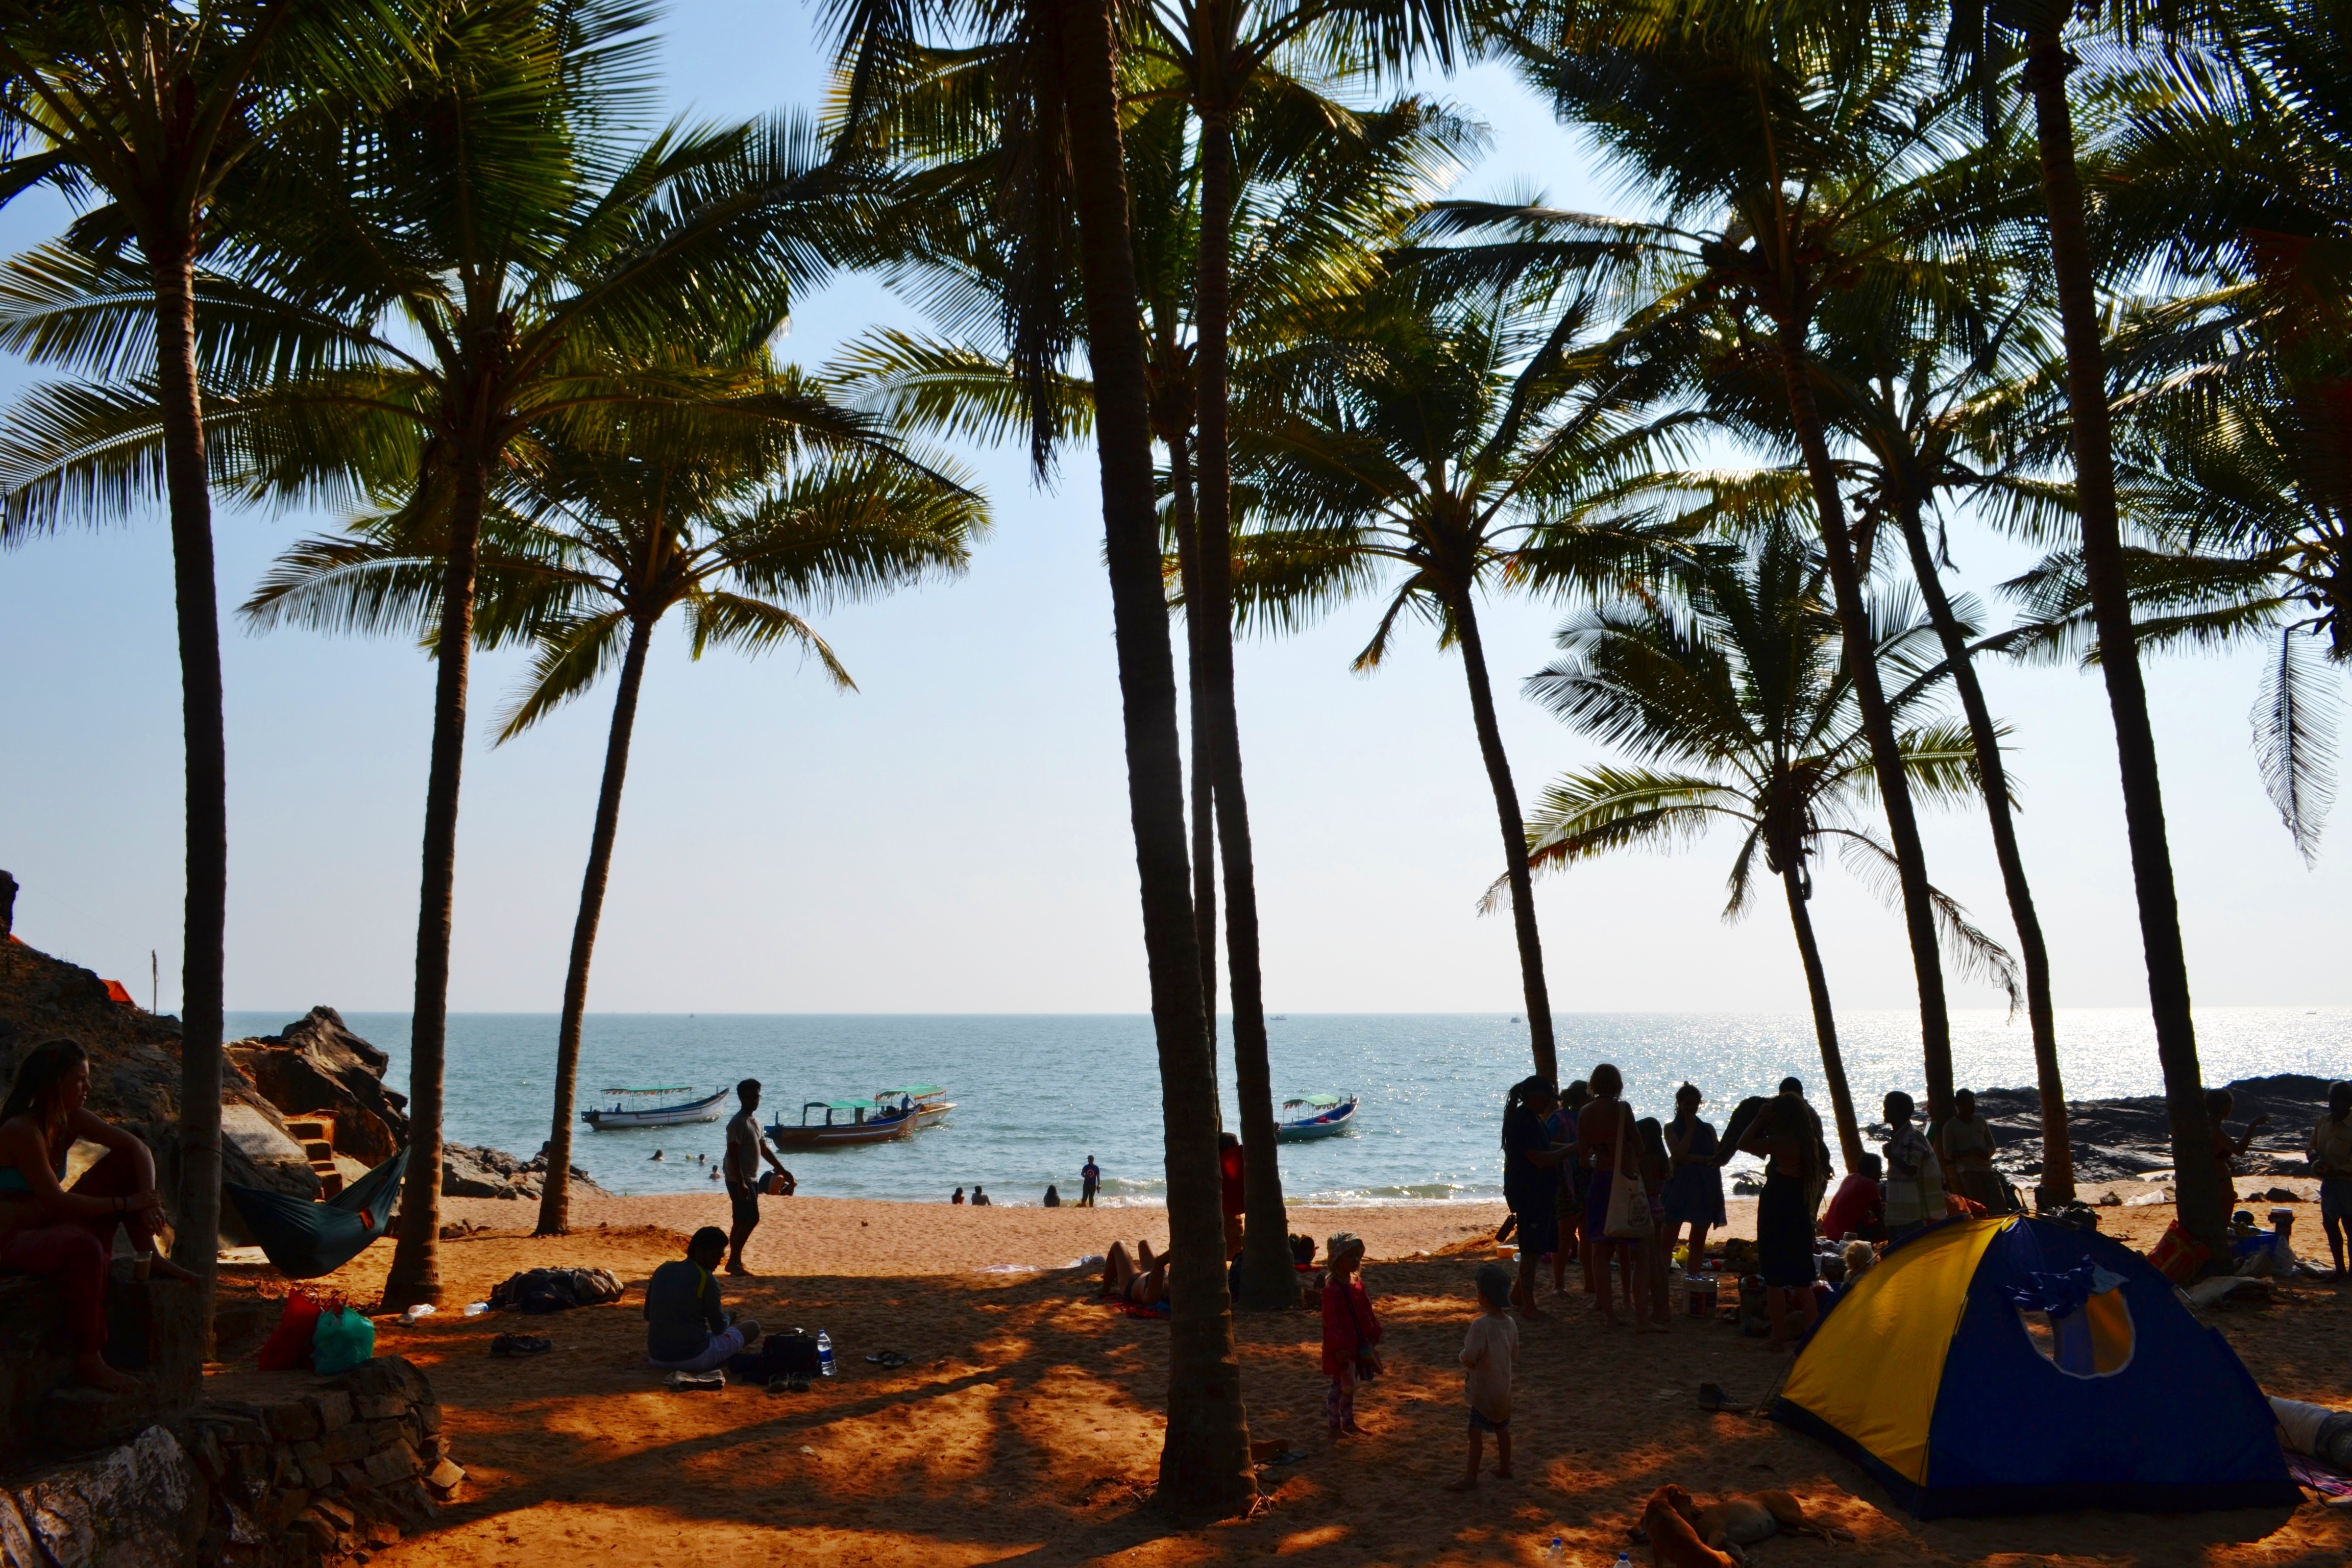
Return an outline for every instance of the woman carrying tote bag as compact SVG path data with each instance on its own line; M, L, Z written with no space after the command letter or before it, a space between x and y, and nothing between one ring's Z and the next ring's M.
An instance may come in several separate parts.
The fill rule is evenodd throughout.
M1646 1234L1651 1219L1646 1190L1642 1186L1636 1156L1629 1147L1633 1138L1633 1116L1622 1100L1622 1078L1614 1065L1603 1063L1594 1068L1589 1081L1593 1097L1580 1114L1578 1150L1591 1174L1584 1205L1582 1258L1585 1285L1605 1323L1614 1326L1617 1320L1609 1267L1614 1259L1629 1311L1637 1324L1643 1319L1636 1293L1639 1237ZM1631 1213L1638 1213L1643 1229L1637 1233L1629 1229ZM1629 1191L1630 1210L1620 1202L1620 1191Z

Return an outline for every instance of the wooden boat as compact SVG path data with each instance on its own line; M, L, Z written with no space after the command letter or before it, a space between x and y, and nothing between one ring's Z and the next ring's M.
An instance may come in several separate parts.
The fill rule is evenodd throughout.
M582 1120L596 1130L664 1126L715 1121L721 1118L723 1106L730 1091L723 1088L699 1099L667 1103L646 1103L669 1097L693 1094L693 1086L611 1087L602 1092L615 1102L608 1109L591 1109L582 1112Z
M877 1089L872 1098L875 1103L886 1109L895 1106L911 1110L919 1127L930 1125L942 1120L956 1109L954 1102L948 1100L944 1088L933 1084Z
M781 1148L822 1148L884 1142L908 1136L915 1131L919 1121L915 1113L879 1107L868 1100L805 1102L801 1125L772 1124L765 1131L770 1142ZM822 1113L822 1121L811 1121L812 1113Z
M1350 1130L1359 1101L1357 1097L1328 1094L1317 1094L1295 1098L1285 1102L1276 1131L1278 1142L1307 1141L1341 1135Z

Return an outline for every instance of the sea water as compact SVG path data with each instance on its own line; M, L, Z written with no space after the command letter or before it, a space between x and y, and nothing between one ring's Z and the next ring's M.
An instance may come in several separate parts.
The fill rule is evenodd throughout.
M601 1015L584 1020L576 1115L611 1084L689 1084L699 1093L755 1077L764 1083L763 1121L798 1121L804 1100L864 1098L887 1086L942 1084L958 1109L947 1121L887 1144L783 1153L804 1194L933 1201L981 1184L997 1204L1037 1204L1049 1182L1073 1203L1089 1155L1103 1168L1106 1204L1163 1202L1160 1086L1150 1021L1142 1016ZM1526 1026L1506 1015L1292 1015L1268 1023L1275 1098L1325 1091L1361 1097L1351 1135L1281 1146L1285 1192L1294 1202L1376 1204L1490 1200L1500 1195L1499 1117L1506 1089L1531 1068ZM1737 1101L1795 1074L1827 1118L1817 1044L1808 1016L1662 1014L1559 1015L1555 1025L1563 1079L1583 1077L1601 1060L1617 1064L1638 1112L1670 1116L1673 1089L1686 1079L1701 1087L1717 1124ZM445 1136L530 1156L548 1136L557 1028L555 1015L452 1015L448 1024ZM2280 1072L2352 1077L2352 1008L2207 1008L2198 1014L2200 1056L2207 1083ZM607 1188L625 1194L714 1190L723 1123L608 1131L577 1126L573 1160ZM2147 1014L2131 1009L2061 1009L2056 1024L2070 1099L2157 1093L2162 1086ZM1843 1014L1840 1037L1849 1079L1866 1121L1887 1089L1923 1090L1916 1012ZM2009 1088L2034 1083L2031 1036L2022 1016L1962 1012L1952 1017L1960 1084ZM391 1086L407 1087L407 1015L352 1015L345 1024L392 1056ZM1239 1128L1229 1036L1220 1041L1217 1063L1226 1126ZM293 1013L232 1013L231 1037L275 1033Z

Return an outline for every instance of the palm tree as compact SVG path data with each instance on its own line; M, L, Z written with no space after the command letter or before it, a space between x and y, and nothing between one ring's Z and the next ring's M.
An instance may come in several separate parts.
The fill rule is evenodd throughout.
M1084 326L1123 710L1129 788L1161 1087L1172 1269L1169 1421L1155 1501L1174 1513L1227 1515L1247 1509L1255 1495L1228 1293L1224 1287L1216 1136L1217 1109L1192 906L1173 662L1162 583L1154 487L1151 400L1123 137L1117 24L1107 0L1033 0L1007 8L944 7L936 15L984 60L975 87L915 129L890 121L894 100L939 57L916 32L915 12L890 0L856 0L835 13L845 79L839 145L951 146L989 170L985 195L963 208L984 222L974 231L1005 248L1013 281L1000 309L1040 468L1047 460L1060 405L1048 390ZM1084 314L1069 306L1075 279Z
M814 658L839 688L856 687L819 632L794 608L856 601L965 566L969 541L986 526L983 504L964 486L891 453L786 441L726 422L714 430L690 414L681 418L628 416L595 446L550 442L541 464L502 488L482 544L476 636L485 645L526 636L535 650L530 676L499 732L502 743L589 689L618 658L619 677L559 1023L555 1096L537 1235L566 1233L578 1058L593 951L603 908L642 679L655 628L674 611L682 611L693 658L716 646L752 654L792 646ZM394 512L365 516L340 536L304 540L286 552L243 609L250 623L374 632L423 632L437 622L443 566L429 540L413 536L413 517ZM787 371L779 389L795 396L823 395Z
M2064 380L2085 584L2102 649L2100 664L2111 710L2155 1031L2164 1079L2182 1225L2217 1253L2224 1246L2230 1201L2225 1179L2208 1155L2210 1134L2154 738L2132 620L2129 583L2118 511L2098 281L2066 80L2078 62L2067 45L2066 28L2078 11L2106 24L2128 42L2151 28L2168 31L2209 11L2225 15L2237 7L2179 6L2169 0L2119 0L2086 8L2061 0L1968 0L1954 8L1954 65L1971 68L1985 96L2011 59L2011 40L2023 47L2020 84L2032 100L2065 369Z
M1435 626L1441 646L1461 648L1477 740L1501 837L1523 981L1531 1011L1548 996L1527 863L1520 804L1501 733L1476 605L1481 595L1509 585L1553 589L1616 585L1691 530L1611 513L1606 503L1625 474L1639 472L1675 420L1644 426L1629 417L1644 387L1640 373L1576 353L1578 310L1560 327L1527 299L1458 289L1428 271L1409 268L1376 290L1331 305L1278 352L1254 358L1240 386L1235 449L1256 517L1236 542L1237 614L1276 628L1294 627L1343 600L1377 591L1388 603L1353 668L1368 673L1386 658L1399 620L1410 611ZM1548 1031L1533 1037L1536 1072L1556 1079L1557 1058Z
M1849 443L1841 467L1858 511L1857 554L1866 562L1889 522L1901 541L1976 745L1988 822L2017 935L2036 1065L2042 1133L2042 1194L2053 1205L2074 1197L2073 1162L2045 942L2017 837L1998 727L1979 679L1964 611L1944 588L1941 552L1928 525L1947 499L1995 505L2010 521L2042 529L2063 505L2049 485L2021 470L2012 437L2042 367L2032 273L1998 253L1998 236L1987 235L1966 268L1929 276L1936 293L1916 310L1889 310L1878 297L1839 293L1822 302L1814 350L1817 395L1825 421ZM1706 373L1707 405L1717 420L1769 446L1794 445L1776 366L1728 333ZM1801 468L1779 470L1785 503L1792 503L1806 482Z
M1243 1129L1248 1224L1238 1299L1243 1307L1279 1310L1296 1303L1296 1278L1287 1246L1256 954L1255 899L1245 854L1248 828L1237 783L1218 805L1213 668L1221 656L1230 676L1230 635L1211 636L1202 584L1205 552L1196 528L1194 294L1199 183L1181 100L1164 95L1148 100L1125 127L1124 145L1137 200L1131 232L1139 266L1155 437L1167 451L1166 505L1186 622L1189 651L1194 921L1202 943L1204 1005L1214 1020L1218 834L1236 845L1224 861L1231 890L1235 1063ZM1351 111L1293 87L1243 119L1235 153L1245 177L1232 218L1237 264L1229 270L1228 309L1244 348L1281 340L1315 300L1373 278L1369 234L1392 237L1477 136L1476 129L1444 106L1409 96L1378 110ZM1022 373L1008 358L960 343L886 330L852 343L842 363L881 408L931 427L1003 437L1013 427L1004 417L1017 404ZM924 251L929 303L949 321L970 319L971 300L1001 305L1013 283L1003 253L961 233ZM1085 428L1066 411L1056 415L1056 441ZM1063 401L1086 384L1064 375L1051 395Z
M177 1264L202 1276L207 1322L218 1243L226 853L226 742L195 295L201 263L224 237L215 211L223 186L246 163L341 99L348 105L383 87L411 18L402 0L200 0L185 5L89 5L0 2L0 203L46 183L73 199L99 198L72 229L82 256L53 258L67 272L89 268L90 250L103 255L130 314L123 336L86 339L57 319L12 313L0 325L0 342L39 361L86 374L128 364L143 373L164 425L159 479L169 506L183 700L185 832ZM121 486L59 487L12 465L0 488L0 542L76 515L117 516L129 495Z
M1197 500L1189 527L1179 518L1180 547L1192 534L1187 626L1195 664L1196 757L1205 752L1224 885L1225 921L1248 1215L1241 1289L1245 1303L1263 1309L1286 1308L1295 1298L1271 1098L1254 863L1240 742L1232 647L1232 459L1229 418L1237 208L1252 181L1278 185L1298 180L1297 163L1353 118L1333 92L1386 72L1403 73L1425 58L1449 68L1485 20L1477 5L1460 0L1319 0L1253 8L1245 0L1163 0L1136 7L1139 52L1169 67L1166 91L1186 102L1199 124L1192 384ZM1529 1027L1549 1052L1549 1005L1539 993L1529 998ZM1238 155L1244 139L1255 158Z
M1844 1165L1853 1171L1864 1150L1840 1049L1826 974L1809 912L1812 858L1834 838L1853 868L1882 881L1893 855L1854 819L1857 802L1875 790L1874 761L1861 721L1854 673L1864 662L1844 657L1840 621L1821 600L1822 569L1782 516L1748 552L1715 552L1676 569L1672 582L1686 608L1655 594L1592 610L1570 621L1559 638L1568 655L1526 682L1528 695L1572 727L1630 753L1640 766L1601 766L1562 776L1547 789L1528 826L1527 863L1537 870L1558 869L1619 848L1670 848L1724 821L1741 830L1724 919L1738 920L1750 908L1757 856L1780 880L1804 971ZM1906 775L1923 798L1959 804L1979 795L1978 751L1965 726L1923 720L1899 731ZM1889 703L1898 721L1910 721L1936 685L1934 631L1899 597L1882 597L1872 607L1874 665L1912 677ZM1939 926L1966 963L2001 974L2009 955L1972 926L1957 902L1935 893Z
M1516 228L1483 265L1507 274L1545 268L1615 279L1639 295L1630 334L1686 328L1692 316L1729 310L1776 363L1810 489L1847 649L1871 647L1863 572L1818 398L1811 329L1825 298L1842 289L1888 298L1965 248L2003 201L1997 158L1961 154L1977 106L1964 89L1937 82L1940 59L1928 33L1940 13L1925 0L1905 0L1864 13L1832 0L1793 5L1768 0L1622 0L1607 6L1555 6L1522 34L1518 68L1564 118L1585 127L1627 179L1654 189L1665 216L1638 223L1557 212L1451 204L1440 219L1447 229ZM1865 658L1855 688L1897 864L1918 992L1930 1114L1946 1114L1953 1085L1949 1025L1931 886L1885 691ZM1481 266L1475 247L1458 265Z
M481 522L498 480L572 425L580 440L616 409L696 407L755 426L825 428L840 439L888 444L871 422L768 384L751 362L803 288L863 234L863 170L819 156L813 134L788 121L661 134L639 145L625 141L643 16L619 1L479 0L449 9L401 89L379 113L320 131L276 157L245 200L235 274L222 287L225 315L254 295L327 344L305 365L262 360L208 408L215 471L257 491L303 492L345 483L398 501L443 541L434 732L425 806L411 1058L412 1148L386 1300L394 1307L436 1300L443 1073L456 826ZM113 395L59 400L25 465L61 485L110 470L158 429L152 400ZM104 300L82 300L76 319L103 324ZM705 345L694 363L676 359L679 342Z

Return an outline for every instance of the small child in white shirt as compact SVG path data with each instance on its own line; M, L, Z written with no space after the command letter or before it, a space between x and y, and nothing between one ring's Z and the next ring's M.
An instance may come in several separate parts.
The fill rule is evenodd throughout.
M1507 1311L1513 1276L1500 1265L1489 1262L1477 1270L1475 1280L1482 1312L1471 1322L1459 1360L1465 1370L1465 1394L1469 1406L1469 1451L1466 1470L1446 1489L1463 1492L1475 1488L1486 1433L1496 1436L1498 1461L1495 1475L1505 1479L1511 1478L1511 1388L1517 1351L1518 1328Z

